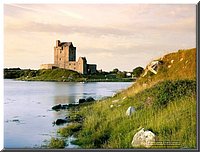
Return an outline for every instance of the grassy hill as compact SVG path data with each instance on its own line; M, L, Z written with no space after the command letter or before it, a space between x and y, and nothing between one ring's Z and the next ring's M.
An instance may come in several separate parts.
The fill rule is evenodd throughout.
M84 79L82 75L82 74L79 73L75 71L63 69L59 69L60 68L56 69L50 70L52 69L44 70L46 69L42 70L39 70L31 71L27 74L29 75L24 75L21 77L17 79L19 80L23 80L40 81L68 81L66 82L73 81L82 81Z
M84 148L135 148L130 144L135 133L141 128L150 130L156 134L156 141L178 141L179 144L174 146L165 144L151 148L196 148L196 102L196 49L189 49L187 50L180 50L174 53L168 54L158 60L162 61L163 64L160 66L156 75L148 71L147 76L141 77L129 88L117 94L113 97L108 98L104 100L95 102L89 105L80 107L79 111L71 111L71 115L82 115L85 121L81 124L82 128L79 132L76 132L77 140L73 142ZM133 106L136 110L131 116L126 116L126 111L129 106ZM64 127L62 132L68 131L69 127Z

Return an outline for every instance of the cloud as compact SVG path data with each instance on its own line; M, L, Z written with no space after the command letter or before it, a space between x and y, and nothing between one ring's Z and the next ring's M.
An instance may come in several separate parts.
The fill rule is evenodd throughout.
M128 69L137 65L146 65L149 61L173 50L185 48L195 47L196 40L195 25L196 20L195 11L195 5L155 5L118 4L94 4L90 5L74 4L5 4L4 8L5 60L9 59L9 64L13 63L21 66L23 65L29 65L28 60L24 60L22 56L27 56L34 67L38 67L42 63L53 63L53 49L56 39L60 39L62 41L72 41L77 48L77 56L87 56L88 62L97 63L102 69L108 69L114 67L118 67L121 69ZM33 62L33 53L35 57ZM5 62L7 66L8 61L5 61ZM13 54L15 54L15 58L13 58Z

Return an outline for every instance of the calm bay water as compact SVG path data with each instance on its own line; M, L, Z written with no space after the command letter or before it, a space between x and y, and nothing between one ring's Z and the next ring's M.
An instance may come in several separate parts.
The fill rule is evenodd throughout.
M31 148L35 147L37 148L44 144L44 141L56 136L56 132L58 128L63 126L53 126L52 122L59 118L63 118L67 115L67 110L62 110L58 112L52 111L51 107L59 103L63 104L77 102L81 98L92 97L97 100L106 97L111 96L118 91L126 88L133 83L127 82L103 82L81 83L55 82L44 82L20 81L4 79L4 148Z

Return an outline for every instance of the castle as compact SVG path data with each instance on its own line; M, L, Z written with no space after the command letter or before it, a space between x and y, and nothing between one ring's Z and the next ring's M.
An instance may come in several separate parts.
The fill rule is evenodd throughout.
M42 64L40 67L40 69L49 69L60 68L67 69L71 70L76 71L82 74L91 74L96 73L96 64L87 64L87 61L85 57L79 57L78 61L76 61L76 47L73 46L72 42L62 42L61 44L60 40L56 40L56 45L54 48L54 64Z

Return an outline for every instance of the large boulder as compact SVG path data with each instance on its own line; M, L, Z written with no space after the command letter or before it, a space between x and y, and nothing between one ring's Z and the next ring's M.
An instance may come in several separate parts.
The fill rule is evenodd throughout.
M66 119L57 119L54 123L54 124L59 125L61 125L68 122L68 120Z
M86 100L84 99L79 99L79 104L86 102Z
M86 98L86 102L90 102L95 101L95 99L91 97L87 97L89 98Z
M145 132L143 127L142 129L135 134L132 141L132 146L135 147L144 147L148 148L152 146L155 142L155 134L152 132L148 130L146 131Z
M57 111L61 109L62 107L62 105L60 104L53 106L52 109Z
M127 116L131 116L134 111L135 113L135 108L131 106L127 109L126 114Z
M159 60L155 60L151 62L147 65L147 66L143 75L143 77L148 73L146 72L150 71L155 74L157 74L159 66L164 63L162 62L164 61Z

